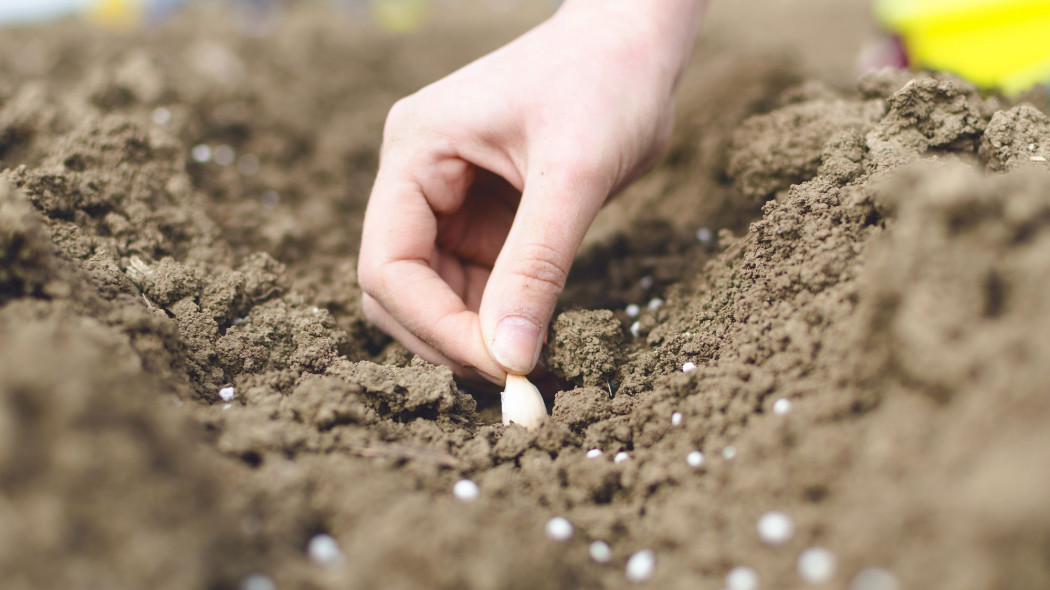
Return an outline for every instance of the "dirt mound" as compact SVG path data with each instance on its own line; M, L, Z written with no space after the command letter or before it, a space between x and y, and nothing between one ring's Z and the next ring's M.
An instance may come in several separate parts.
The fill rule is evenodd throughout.
M114 309L106 305L85 274L72 263L60 258L39 218L19 195L0 185L0 251L4 262L0 284L7 300L0 310L0 479L4 492L0 517L7 535L0 551L6 587L18 588L96 585L120 588L150 587L165 588L203 587L224 574L218 555L220 548L234 556L242 554L228 513L221 510L220 482L212 454L197 449L195 432L184 412L157 403L157 392L172 392L172 385L147 372L132 336L112 325ZM142 315L137 316L139 330L157 326Z
M683 90L683 117L668 160L605 213L579 259L551 332L544 362L564 383L552 402L552 419L535 432L498 425L492 398L461 391L448 371L417 360L366 325L359 311L353 259L383 116L391 101L497 41L479 34L463 56L421 53L458 29L400 42L381 36L347 37L344 25L305 9L269 38L228 41L228 30L198 15L142 38L104 38L76 29L14 34L0 45L37 51L34 61L3 62L0 106L0 529L17 532L0 545L0 586L7 587L232 588L270 579L281 588L622 588L626 559L643 548L654 551L653 588L716 587L735 566L753 567L765 588L798 588L797 558L808 546L826 547L838 561L829 583L841 588L856 576L892 576L905 587L1032 588L1050 586L1048 485L1050 313L1050 119L1034 105L1007 105L954 79L881 72L847 92L801 79L784 61L707 43ZM789 516L794 534L781 541L760 538L755 524L770 510ZM543 528L554 515L573 523L571 539L552 541ZM346 62L337 74L300 65L320 56ZM463 502L451 490L464 477L478 484L478 498ZM595 539L612 549L608 564L591 558ZM337 553L315 550L319 534L332 535ZM29 66L47 64L55 74L41 78Z

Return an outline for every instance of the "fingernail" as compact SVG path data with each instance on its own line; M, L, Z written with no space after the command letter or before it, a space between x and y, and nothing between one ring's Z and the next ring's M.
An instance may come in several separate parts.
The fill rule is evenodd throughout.
M524 374L532 370L538 359L540 350L541 330L535 323L521 316L507 316L501 320L497 326L491 349L492 354L499 363L510 372Z

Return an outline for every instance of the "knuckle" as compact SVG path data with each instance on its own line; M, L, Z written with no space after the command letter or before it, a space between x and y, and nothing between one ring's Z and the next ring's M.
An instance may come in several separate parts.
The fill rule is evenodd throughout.
M417 111L416 102L412 95L402 98L395 102L388 112L384 126L384 138L387 139L395 138L401 134L403 130L408 128L417 117Z
M564 168L565 177L570 178L576 177L587 178L598 176L604 173L608 167L608 157L600 150L581 150L577 148L565 153L559 160Z
M618 161L618 157L596 150L581 154L579 150L575 153L566 155L558 159L558 164L551 166L552 176L561 189L572 192L581 186L591 186L615 175L615 167Z
M556 297L561 294L569 273L569 265L564 261L564 257L552 247L544 244L529 244L518 248L517 259L512 272L522 278L525 289L534 290L540 290Z

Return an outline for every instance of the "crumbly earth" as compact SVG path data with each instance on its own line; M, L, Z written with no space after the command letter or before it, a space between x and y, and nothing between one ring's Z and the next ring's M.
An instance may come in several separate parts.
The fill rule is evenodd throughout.
M796 558L808 546L826 547L838 560L827 588L844 588L864 568L883 567L906 588L1028 589L1050 587L1050 395L1050 122L1044 103L987 97L955 78L884 72L867 76L855 88L804 79L806 71L725 30L703 38L682 90L679 125L668 159L601 215L578 260L550 336L544 362L562 382L548 422L535 432L499 425L492 396L459 388L450 371L415 358L367 324L360 312L354 258L385 112L395 99L508 38L525 25L441 25L410 39L378 35L312 8L293 11L269 37L237 37L227 20L196 12L150 32L116 38L70 25L7 33L0 40L0 508L0 588L237 588L260 573L282 588L624 588L624 563L636 550L651 549L657 557L650 588L718 588L735 565L755 568L763 588L802 588ZM755 524L770 509L791 516L795 534L781 546L763 545ZM343 558L327 565L310 561L307 543L320 532L336 538ZM572 539L558 543L544 536L544 523L560 515L575 525ZM479 499L462 503L450 491L461 477L478 483ZM613 549L608 565L590 559L587 544L600 538ZM468 41L458 52L434 49L452 37ZM641 306L635 337L623 306ZM211 145L213 161L197 162L191 149ZM692 450L703 452L702 466L686 463ZM782 398L792 402L787 414L771 411Z
M552 322L544 353L547 368L560 378L582 386L595 386L604 385L611 388L611 382L619 364L618 354L623 340L623 328L611 310L574 310L559 314Z

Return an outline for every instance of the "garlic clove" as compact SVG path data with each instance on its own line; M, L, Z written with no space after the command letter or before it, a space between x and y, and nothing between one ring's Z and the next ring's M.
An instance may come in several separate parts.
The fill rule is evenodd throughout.
M531 431L537 428L547 419L547 411L542 397L538 390L525 376L508 374L505 389L501 394L502 406L502 421L504 425L516 423Z

